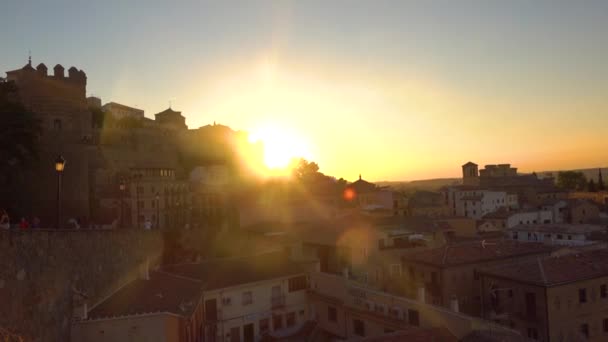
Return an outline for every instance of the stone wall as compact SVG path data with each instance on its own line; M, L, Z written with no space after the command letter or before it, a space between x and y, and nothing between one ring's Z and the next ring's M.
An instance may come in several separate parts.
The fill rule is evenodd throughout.
M54 231L43 231L13 232L0 231L0 328L20 334L27 341L69 341L71 321L85 302L91 307L122 285L138 276L147 259L152 265L159 257L162 252L162 240L160 234L154 231L114 231L104 230Z

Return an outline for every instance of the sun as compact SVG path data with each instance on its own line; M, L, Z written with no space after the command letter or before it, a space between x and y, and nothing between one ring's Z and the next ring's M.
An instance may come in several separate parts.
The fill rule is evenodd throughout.
M268 125L254 130L249 136L249 142L257 142L261 141L263 145L263 158L265 166L271 170L286 170L294 158L300 158L311 159L311 154L307 144L297 133L289 129L272 125Z

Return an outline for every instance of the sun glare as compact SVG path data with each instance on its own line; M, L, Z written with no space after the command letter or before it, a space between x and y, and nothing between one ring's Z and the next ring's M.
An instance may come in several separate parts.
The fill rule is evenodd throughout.
M286 170L293 158L302 158L311 159L311 154L307 145L303 139L295 133L284 128L280 128L275 126L266 126L252 132L249 137L250 142L256 142L261 141L264 147L264 163L267 168L271 170Z

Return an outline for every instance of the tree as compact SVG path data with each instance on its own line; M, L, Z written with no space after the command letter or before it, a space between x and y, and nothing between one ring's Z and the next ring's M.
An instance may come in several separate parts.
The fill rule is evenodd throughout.
M318 164L314 162L310 162L303 158L292 161L293 167L293 173L295 177L300 180L305 180L313 178L315 176L319 175L319 168Z
M25 189L28 185L24 177L24 171L33 168L38 161L39 155L39 141L42 131L42 127L39 120L18 101L17 88L13 82L0 82L0 207L11 208L20 208L23 212L28 202Z
M600 191L604 191L605 189L605 183L604 185L601 169L602 168L598 169L598 184L597 189Z
M587 185L587 181L585 176L582 172L570 171L559 171L557 179L557 184L558 186L567 190L584 190Z
M587 186L587 190L590 192L597 192L597 191L595 183L593 179L590 179Z

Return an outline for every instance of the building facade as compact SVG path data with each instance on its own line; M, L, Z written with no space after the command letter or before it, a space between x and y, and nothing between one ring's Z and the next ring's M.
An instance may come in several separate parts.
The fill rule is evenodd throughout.
M608 272L605 261L608 254L608 250L600 250L538 259L516 264L510 264L481 270L480 275L484 309L483 318L494 320L519 331L523 335L535 340L544 341L604 341L608 339Z

